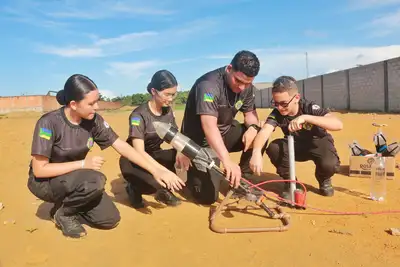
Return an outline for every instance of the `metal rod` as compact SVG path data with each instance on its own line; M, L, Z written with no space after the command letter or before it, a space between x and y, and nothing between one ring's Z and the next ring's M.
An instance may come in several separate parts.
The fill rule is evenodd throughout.
M295 167L295 154L294 143L294 139L293 135L289 134L288 137L288 141L289 161L289 166L290 176L290 180L296 180ZM294 203L295 199L294 196L294 192L296 188L296 183L294 182L290 182L290 194L292 203Z

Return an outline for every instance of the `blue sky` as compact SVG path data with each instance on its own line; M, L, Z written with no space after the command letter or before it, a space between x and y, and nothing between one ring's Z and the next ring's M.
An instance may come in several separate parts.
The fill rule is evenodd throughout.
M283 74L291 75L298 79L306 77L305 51L309 55L309 75L316 75L400 56L400 0L328 0L322 1L302 0L283 1L261 0L202 0L198 2L179 0L148 0L144 1L128 0L0 0L0 25L1 31L0 54L0 96L7 96L25 94L45 94L49 90L58 90L62 88L67 78L74 73L82 73L92 78L104 94L110 96L125 95L145 91L152 74L159 69L168 69L175 74L182 89L189 89L195 80L205 72L226 65L238 50L247 49L256 53L261 61L261 71L254 82L268 82Z

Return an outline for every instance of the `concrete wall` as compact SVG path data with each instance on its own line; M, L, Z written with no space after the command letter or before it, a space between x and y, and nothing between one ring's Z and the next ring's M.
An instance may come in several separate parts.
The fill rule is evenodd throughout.
M324 107L342 111L359 111L372 112L377 111L394 113L400 112L400 57L353 68L297 81L297 85L301 94L306 98L315 102ZM262 97L261 101L257 100L258 107L265 107L269 106L270 96L270 89L265 89L260 93ZM268 92L268 97L264 94Z
M11 112L26 111L36 111L45 112L53 110L59 108L60 106L57 101L55 96L47 96L38 95L34 96L26 96L4 97L0 97L0 114L3 114ZM116 109L121 107L123 103L117 102L113 102L99 101L99 106L100 110L111 109Z

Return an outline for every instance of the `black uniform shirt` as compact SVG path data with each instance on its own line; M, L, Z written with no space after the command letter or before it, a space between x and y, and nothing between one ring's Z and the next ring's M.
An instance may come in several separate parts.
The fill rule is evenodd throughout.
M279 126L286 137L289 133L288 127L290 122L301 115L306 114L316 116L323 116L330 112L329 110L321 107L313 102L302 98L299 102L299 109L298 113L294 116L282 116L276 107L270 114L265 122L275 127ZM320 127L306 123L305 122L302 129L293 134L296 140L309 140L313 138L321 138L325 136L330 135L326 130Z
M33 139L31 150L31 155L41 155L47 157L51 163L60 163L86 159L86 155L93 146L94 142L98 144L102 150L112 145L117 140L118 136L103 118L98 114L91 120L84 120L78 125L72 124L66 117L64 111L64 107L57 110L52 111L42 116L37 122L34 130Z
M158 136L154 127L152 123L155 121L159 121L173 125L174 127L178 129L172 109L168 108L168 110L163 114L159 116L155 115L150 109L147 101L133 110L129 117L129 136L127 142L132 144L131 139L138 138L144 140L145 151L149 153L159 150L161 145L164 141Z
M222 136L224 136L230 128L233 121L238 111L245 112L249 112L255 110L255 105L254 101L255 95L255 87L252 85L241 92L237 94L230 89L225 79L225 67L222 67L205 74L198 79L190 90L187 101L182 126L182 133L184 134L200 145L204 145L206 141L204 132L201 125L200 115L211 115L218 118L217 124Z

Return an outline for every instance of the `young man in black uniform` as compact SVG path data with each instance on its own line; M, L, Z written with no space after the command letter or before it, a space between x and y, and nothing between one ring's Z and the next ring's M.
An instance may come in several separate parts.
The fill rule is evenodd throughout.
M313 160L316 166L315 175L319 185L320 193L324 196L333 196L334 192L331 182L331 178L338 170L340 162L334 143L333 137L326 131L337 131L341 130L343 126L341 121L326 109L321 107L314 103L305 99L301 99L294 78L289 76L281 76L273 82L272 95L273 99L271 104L275 107L268 117L262 129L258 134L254 141L253 148L253 154L250 163L251 168L256 174L261 175L263 161L262 156L262 148L267 142L276 127L280 127L285 135L285 138L275 140L271 142L266 151L272 163L277 168L277 173L284 179L290 179L289 170L289 159L287 137L291 132L294 136L295 156L295 161L304 161ZM282 195L283 198L289 199L289 183L285 183L285 190Z
M129 134L127 142L135 148L144 157L154 162L154 164L163 166L175 174L175 164L177 151L174 149L161 149L161 145L164 141L158 136L153 124L154 121L164 122L172 125L178 129L171 105L172 101L177 95L177 81L173 74L166 70L160 70L154 74L147 88L152 97L150 101L144 103L133 110L129 117ZM155 193L155 199L169 206L176 206L182 203L180 199L164 186L162 181L156 179L153 175L136 164L121 155L120 160L120 166L121 172L124 178L128 183L126 189L132 206L136 209L146 207L141 194L151 194ZM184 186L183 180L176 180L180 185Z
M121 140L101 115L96 113L98 106L99 92L96 85L88 77L81 75L73 75L65 82L64 90L58 91L57 100L63 107L45 114L37 122L34 131L31 151L32 159L29 170L28 188L35 196L44 201L54 203L54 207L50 213L56 224L66 236L76 238L84 236L86 232L81 223L83 221L96 228L109 229L116 227L121 219L118 209L104 190L106 179L105 175L99 172L104 162L103 158L98 156L86 157L95 142L103 150L111 146L120 154L152 173L158 179L169 181L179 179L174 173L155 165L141 156L137 151L125 142Z
M200 77L195 83L189 92L182 124L182 133L203 147L211 147L217 155L216 163L222 162L227 174L226 177L235 188L239 185L242 174L252 174L249 165L249 161L252 154L250 147L259 129L259 122L254 102L255 94L255 88L252 84L254 78L258 75L260 64L256 55L248 51L240 51L234 57L230 64L207 73ZM187 174L187 185L193 196L200 204L212 204L218 199L219 189L221 181L219 177L209 172L205 173L191 166ZM231 159L229 153L243 151L239 165ZM244 125L233 119L240 110L244 116Z

